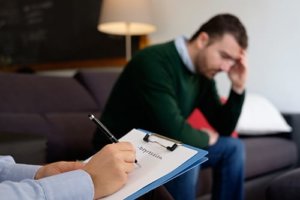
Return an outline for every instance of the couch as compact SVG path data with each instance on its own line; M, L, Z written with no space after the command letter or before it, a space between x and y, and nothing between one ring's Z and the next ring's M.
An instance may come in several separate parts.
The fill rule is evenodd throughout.
M60 160L82 160L91 155L93 150L91 140L96 127L88 118L88 114L92 113L99 117L111 90L122 69L114 68L98 70L80 70L70 76L49 76L33 74L0 73L0 154L10 154L14 156L17 162L40 164ZM284 172L298 166L298 160L299 142L298 138L300 114L285 114L286 119L294 129L291 133L283 133L279 134L245 137L241 138L245 144L246 149L245 190L246 200L264 200L266 189L273 179ZM206 199L210 198L211 178L211 169L203 169L200 174L199 183L198 199ZM171 199L167 192L162 188L164 196L151 195L157 199L163 198Z

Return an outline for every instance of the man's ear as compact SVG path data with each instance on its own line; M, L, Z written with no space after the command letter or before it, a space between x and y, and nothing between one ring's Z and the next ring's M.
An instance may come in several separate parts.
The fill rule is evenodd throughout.
M209 35L205 32L201 32L198 36L196 40L197 46L199 49L204 49L202 48L206 47L209 42Z

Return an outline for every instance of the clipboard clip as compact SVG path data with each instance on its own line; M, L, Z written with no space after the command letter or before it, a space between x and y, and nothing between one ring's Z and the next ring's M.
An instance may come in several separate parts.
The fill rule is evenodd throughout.
M155 133L148 133L144 136L143 140L146 142L156 143L157 144L165 148L170 151L174 151L177 147L178 146L182 143L178 141L173 139L169 138L166 137ZM163 139L170 141L174 143L172 146L166 146L157 141L153 140L150 140L150 136L153 136Z

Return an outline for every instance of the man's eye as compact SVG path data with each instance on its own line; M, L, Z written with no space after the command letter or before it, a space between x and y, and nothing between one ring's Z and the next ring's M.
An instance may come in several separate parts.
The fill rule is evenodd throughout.
M228 55L224 54L221 53L221 57L224 59L230 59L230 57Z
M222 59L226 60L226 61L235 63L236 61L236 60L226 54L221 54Z
M226 55L222 56L224 59L232 60L232 58Z

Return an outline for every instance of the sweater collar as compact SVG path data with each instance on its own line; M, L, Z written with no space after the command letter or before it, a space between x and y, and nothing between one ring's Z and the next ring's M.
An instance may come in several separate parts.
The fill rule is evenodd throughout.
M187 44L187 40L184 36L180 36L176 38L174 42L175 44L176 50L178 51L179 55L187 69L191 72L195 74L196 72L195 67L191 59L189 54L188 53Z

